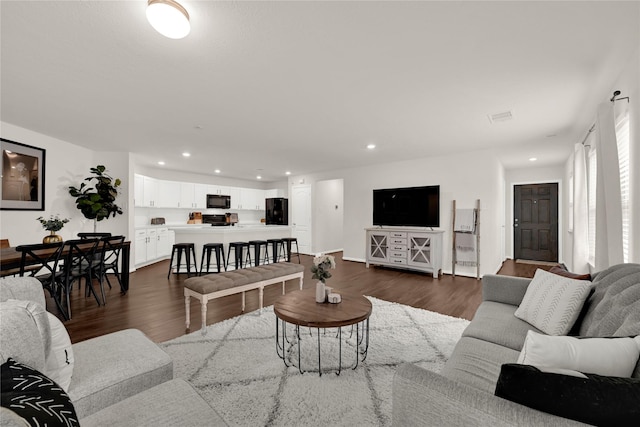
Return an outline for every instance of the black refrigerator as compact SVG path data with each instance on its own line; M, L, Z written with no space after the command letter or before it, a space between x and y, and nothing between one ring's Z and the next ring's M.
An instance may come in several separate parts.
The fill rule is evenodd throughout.
M288 225L288 199L284 198L266 198L266 225Z

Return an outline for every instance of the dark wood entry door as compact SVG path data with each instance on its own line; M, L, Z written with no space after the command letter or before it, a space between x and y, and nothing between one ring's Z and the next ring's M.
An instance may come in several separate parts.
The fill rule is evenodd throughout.
M549 184L540 184L518 185L514 187L514 258L519 259L558 262L558 183Z

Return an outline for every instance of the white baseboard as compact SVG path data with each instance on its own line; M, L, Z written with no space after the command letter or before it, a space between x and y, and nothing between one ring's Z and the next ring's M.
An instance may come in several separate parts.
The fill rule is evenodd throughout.
M366 263L366 261L367 260L363 259L348 257L344 257L344 255L342 259L346 261L352 261L357 262Z

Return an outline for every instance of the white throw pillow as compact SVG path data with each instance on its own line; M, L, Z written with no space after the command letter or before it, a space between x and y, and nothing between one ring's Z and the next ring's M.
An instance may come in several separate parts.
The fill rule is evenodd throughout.
M566 335L574 324L590 292L592 284L591 282L567 278L538 269L528 287L522 302L513 315L529 323L549 335Z
M46 356L44 374L61 386L65 392L68 392L73 372L74 363L74 359L71 341L66 329L60 320L52 314L47 312L49 319L51 334L51 342L50 351Z
M640 335L633 338L626 337L614 338L580 338L565 336L548 336L532 331L528 331L523 348L518 359L517 363L535 366L542 370L561 369L614 377L631 377L640 355Z

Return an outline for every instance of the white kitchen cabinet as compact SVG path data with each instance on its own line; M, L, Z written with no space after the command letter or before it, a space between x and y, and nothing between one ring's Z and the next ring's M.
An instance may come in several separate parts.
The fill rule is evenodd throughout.
M169 232L168 228L159 228L157 231L157 245L156 252L157 258L162 258L170 256L171 248Z
M208 193L209 185L196 183L194 185L193 202L194 208L202 209L206 209L207 207L206 203L207 201L206 197Z
M237 209L250 210L265 210L265 194L264 190L258 189L244 188L240 188L238 193L239 201ZM233 206L233 196L232 198L232 208Z
M158 203L156 207L169 208L176 208L180 207L181 197L181 183L174 181L169 181L160 180L158 183Z
M194 208L194 184L192 183L180 182L180 200L179 204L181 208Z
M206 195L209 194L210 185L195 183L190 183L182 182L180 185L180 207L194 209L206 209Z
M168 257L172 247L170 234L168 228L164 227L149 227L145 228L136 229L135 234L135 263L137 266L147 264Z
M229 195L229 188L225 186L211 185L209 185L207 194L218 195Z
M148 207L156 207L158 204L158 180L153 178L144 176L143 179L143 206Z
M229 190L230 202L230 209L242 209L241 194L240 188L234 187L229 187L228 190Z
M146 252L147 238L146 229L140 229L135 231L135 238L134 242L135 246L135 264L137 265L146 262Z
M231 197L231 204L230 209L239 210L254 210L265 211L265 197L280 197L284 190L271 190L267 191L259 189L231 187L185 182L161 180L141 175L134 174L134 203L136 207L173 208L200 209L207 209L207 194L227 195Z
M283 189L268 189L270 190L265 190L265 198L281 198L286 197L285 190Z

